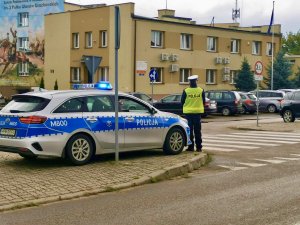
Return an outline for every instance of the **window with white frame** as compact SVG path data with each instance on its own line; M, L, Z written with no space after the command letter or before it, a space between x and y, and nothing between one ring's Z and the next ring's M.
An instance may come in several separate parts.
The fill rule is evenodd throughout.
M28 76L29 74L29 66L28 62L24 62L26 63L19 63L18 66L18 72L19 76Z
M159 31L151 31L151 47L163 48L161 47L163 47L163 32Z
M207 51L209 51L216 52L217 50L217 38L215 37L207 37Z
M22 13L18 13L18 27L28 27L29 25L29 13L27 12L20 12Z
M238 71L236 70L231 70L230 73L230 84L236 84L235 80L236 80L238 73Z
M100 67L99 70L100 74L98 75L100 75L99 78L100 81L109 81L109 67Z
M231 53L239 53L240 45L240 40L236 39L231 39Z
M255 55L260 55L261 49L261 42L257 41L253 41L252 44L252 54Z
M155 70L157 71L157 79L153 81L155 82L152 83L163 83L163 68L157 67L151 67L150 70L154 69Z
M216 84L216 70L208 69L206 71L206 84Z
M78 67L72 67L71 70L71 82L78 82L82 81L80 79L80 68Z
M184 68L180 69L180 83L186 83L190 82L188 80L188 78L191 74L191 69L187 68Z
M29 50L29 38L27 37L19 37L18 40L18 51L25 51Z
M272 56L273 49L272 49L274 46L274 42L273 44L269 42L268 41L266 48L266 55L268 56Z
M92 32L86 32L85 35L85 40L86 48L92 48Z
M108 46L107 31L100 31L100 32L101 41L100 39L101 47L107 47Z
M186 50L191 50L192 35L190 34L181 34L180 39L180 48Z
M79 48L79 33L74 33L72 34L73 44L73 48Z

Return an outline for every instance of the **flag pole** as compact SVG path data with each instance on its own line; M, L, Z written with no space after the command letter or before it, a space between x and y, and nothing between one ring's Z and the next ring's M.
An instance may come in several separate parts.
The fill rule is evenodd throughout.
M271 43L272 49L272 57L271 62L272 60L271 65L271 90L273 90L273 81L274 65L274 25L273 27L274 21L274 5L275 1L273 1L273 24L271 24L272 26L272 45Z

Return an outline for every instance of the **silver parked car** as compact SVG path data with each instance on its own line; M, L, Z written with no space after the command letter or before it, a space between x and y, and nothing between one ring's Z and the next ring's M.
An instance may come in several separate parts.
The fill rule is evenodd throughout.
M160 111L149 104L133 96L123 93L119 93L119 106L114 106L114 91L108 90L67 90L59 91L30 92L13 96L12 100L0 111L0 151L16 153L25 158L35 158L38 156L51 156L64 157L70 160L74 165L81 165L90 161L91 157L96 154L113 153L115 148L115 107L119 108L119 135L120 151L129 151L158 148L162 148L166 154L178 154L190 143L189 136L190 131L188 126L186 120L177 115Z
M280 103L283 99L285 95L285 92L276 90L259 90L258 92L256 91L252 91L250 92L257 96L258 97L259 107L259 111L263 112L267 112L271 113L278 112L280 109Z

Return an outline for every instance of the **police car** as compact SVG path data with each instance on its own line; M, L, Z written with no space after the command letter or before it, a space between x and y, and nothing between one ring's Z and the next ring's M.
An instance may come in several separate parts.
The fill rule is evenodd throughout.
M81 165L89 162L93 155L115 152L115 93L105 84L97 85L92 86L102 89L85 90L73 90L30 92L13 96L12 100L0 111L0 151L17 153L23 157L29 159L35 158L39 156L56 156L66 158L76 165ZM120 151L130 151L146 149L161 148L167 154L178 154L182 151L184 147L190 143L189 136L189 129L186 120L176 115L160 111L149 104L133 96L124 93L120 93L118 98L119 132L118 138Z

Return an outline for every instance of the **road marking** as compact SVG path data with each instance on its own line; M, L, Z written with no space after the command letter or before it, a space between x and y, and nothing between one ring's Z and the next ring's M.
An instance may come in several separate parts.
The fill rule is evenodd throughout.
M243 141L245 142L234 141L236 140L228 141L230 140L224 140L204 139L204 143L208 142L227 143L242 144L256 145L267 146L280 146L276 144L262 143L247 142Z
M300 158L300 154L289 154L295 156L299 156Z
M206 150L215 151L230 152L235 152L240 150L229 149L223 148L214 147L206 146L206 145L205 143L203 149Z
M258 161L267 162L273 164L280 164L286 162L285 160L274 160L276 159L272 160L258 159L253 159Z
M286 135L291 136L289 135L293 136L300 137L300 133L288 132L275 132L259 131L248 131L248 133L254 133L259 134L257 133L266 134L273 134Z
M286 138L280 137L282 138L274 137L268 137L254 136L250 136L244 135L242 138L240 135L222 134L221 135L217 135L217 137L225 137L238 138L238 140L248 140L254 139L258 141L261 141L272 140L272 142L281 143L291 144L295 144L300 142L300 139L294 139ZM258 140L261 139L263 140Z
M257 167L266 166L267 164L253 163L240 163L239 161L239 164L251 167Z
M300 160L300 158L293 158L279 157L273 157L277 159L286 160L295 161Z
M259 133L261 134L249 133L233 133L231 134L241 135L246 136L244 135L251 136L260 136L268 138L269 137L276 137L280 138L284 137L283 134L267 134ZM300 136L295 136L291 135L288 133L285 134L287 138L300 138ZM300 139L296 139L294 140L300 141Z
M243 170L244 169L248 169L248 167L239 167L231 166L221 165L217 165L220 167L234 171Z
M205 146L215 146L220 147L218 146L225 147L229 147L243 149L256 149L260 147L255 146L241 146L226 144L227 145L221 144L205 143Z

